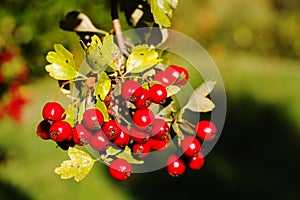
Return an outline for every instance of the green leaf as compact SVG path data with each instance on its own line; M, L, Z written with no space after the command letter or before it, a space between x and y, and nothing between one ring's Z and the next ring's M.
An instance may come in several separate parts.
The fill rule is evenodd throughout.
M112 35L106 35L103 40L103 44L101 41L99 37L95 35L92 38L91 44L87 50L86 54L86 60L87 62L94 72L104 71L106 66L107 65L108 65L114 69L117 69L114 59L120 55L120 51L116 44L114 43Z
M177 8L178 0L149 0L149 2L154 19L155 22L161 26L166 27L170 27L171 25L171 20L173 13L173 9Z
M109 94L111 86L111 81L110 79L105 72L101 72L101 74L100 72L98 76L99 78L98 83L95 89L95 94L98 98L99 96L101 100L104 100L107 95Z
M216 83L215 81L208 81L202 84L197 88L195 90L190 97L187 103L184 107L184 109L188 109L194 112L208 112L214 109L215 105L214 104L210 99L206 97L213 89Z
M55 51L51 51L47 53L46 59L50 64L45 66L45 70L48 71L50 76L58 80L68 80L76 78L78 75L78 73L75 68L76 68L74 58L72 54L60 44L56 44L55 43L54 48Z
M117 154L122 150L118 148L119 149L117 149L112 146L111 146L106 149L106 153L107 157L109 155L115 155Z
M66 116L64 120L65 121L69 123L73 128L74 126L75 118L73 109L69 108L71 109L67 109L66 113L65 111Z
M140 45L133 48L132 51L127 60L126 65L127 72L138 73L142 72L149 69L161 61L163 61L162 60L158 58L158 53L153 48L149 48L149 46L145 44L144 45Z
M71 160L67 160L62 162L60 167L55 168L55 173L61 176L62 179L68 179L74 177L75 181L79 182L80 181L85 178L92 168L96 160L91 157L90 155L83 151L75 148L69 147L68 152L68 154Z
M104 102L97 100L95 107L100 110L103 115L104 119L105 122L109 121L109 115L107 109L107 108Z
M184 132L195 135L195 132L194 128L193 128L187 124L185 123L181 123L179 124L180 130L181 128Z
M174 95L180 92L181 90L182 89L178 86L174 85L171 85L166 88L167 90L167 97L173 96Z
M131 149L127 146L126 146L123 152L122 152L115 156L118 158L124 159L130 163L135 164L142 164L145 162L142 160L138 160L132 157Z

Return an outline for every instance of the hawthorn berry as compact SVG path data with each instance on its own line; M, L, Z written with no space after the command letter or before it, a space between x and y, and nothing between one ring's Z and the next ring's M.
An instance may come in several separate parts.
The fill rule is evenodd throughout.
M153 102L159 104L164 104L166 102L167 96L167 91L165 87L166 86L164 86L160 84L156 84L152 85L149 89L150 97Z
M194 156L189 158L188 164L189 168L196 170L197 170L201 169L204 164L205 161L204 158L203 154L199 152L198 154Z
M116 180L121 181L125 181L129 179L131 177L132 173L132 168L131 164L127 161L119 158L112 161L109 167L109 172L112 177Z
M155 119L155 117L152 111L148 109L144 109L142 110L136 110L132 118L133 120L134 125L141 130L145 130L151 128L150 124L151 125L152 125Z
M109 121L104 123L102 127L102 130L105 135L109 140L113 140L119 137L121 132L120 125L114 120L109 120Z
M63 119L64 117L65 110L59 103L55 102L49 102L45 104L42 111L43 118L46 120L58 121Z
M151 136L154 138L159 139L163 139L167 137L170 133L170 128L167 122L163 119L158 118L154 120L153 126L151 130Z
M72 132L73 138L73 139L75 143L76 144L80 146L86 145L88 143L89 139L92 135L92 133L88 130L87 130L83 124L79 124L75 126Z
M151 105L152 101L152 99L151 99L149 90L145 89L146 88L141 88L141 94L139 98L137 98L137 99L134 104L135 104L135 106L139 109L146 109Z
M217 129L213 122L206 120L202 120L197 123L196 128L195 127L197 138L198 136L201 140L205 140L208 141L215 139L213 138L216 138Z
M50 136L51 139L56 142L63 142L63 141L68 139L72 134L72 128L70 124L68 122L64 121L55 121L51 126L49 130Z
M174 77L176 81L175 84L178 85L185 85L187 83L188 77L189 77L188 72L185 68L174 65L170 65L166 70L165 72L169 74L173 77Z
M176 78L171 75L172 74L167 73L164 71L160 71L158 72L154 75L153 80L156 81L160 82L162 85L166 87L171 85L175 82Z
M139 158L143 158L147 156L148 155L149 155L151 148L149 141L147 141L143 143L137 143L132 146L132 150L134 154L135 153Z
M126 100L128 100L132 102L135 102L137 98L139 98L141 95L141 89L140 91L141 85L137 81L131 80L126 80L122 85L121 89L121 93L122 97Z
M51 125L48 120L44 120L40 122L37 127L37 132L36 130L37 135L41 137L41 138L46 140L49 139L50 139L50 134L49 132Z
M156 151L157 150L163 151L164 150L168 147L169 137L165 137L167 138L161 139L149 138L149 141L151 148L152 149Z
M185 155L191 157L195 156L200 150L201 149L201 145L199 141L195 137L191 136L188 136L184 138L181 143L181 147Z
M106 150L106 149L109 145L110 144L108 140L104 134L103 134L102 130L99 130L96 134L91 136L89 139L89 143L94 149L98 151L102 151Z
M83 119L84 125L88 128L92 130L100 129L104 122L104 117L100 110L95 108L91 108L87 110L86 110L83 115Z
M129 144L131 138L130 135L129 131L126 127L121 125L120 127L121 131L119 137L114 140L113 143L117 146L122 148L126 146L128 144Z
M133 141L137 142L138 143L143 143L147 141L148 141L148 140L150 136L150 134L142 131L134 127L133 126L130 130L130 135Z
M183 161L175 155L172 155L168 158L167 163L167 170L170 175L174 177L178 177L184 173L186 168L186 167Z

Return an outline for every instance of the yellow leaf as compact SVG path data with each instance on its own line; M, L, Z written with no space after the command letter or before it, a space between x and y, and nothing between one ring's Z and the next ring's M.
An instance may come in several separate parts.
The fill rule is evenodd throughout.
M89 154L81 150L74 148L70 147L68 150L68 154L71 160L67 160L62 162L60 167L55 168L55 173L61 176L62 179L68 179L74 177L75 181L79 182L80 181L86 177L86 176L90 171L94 164L96 160L92 158Z

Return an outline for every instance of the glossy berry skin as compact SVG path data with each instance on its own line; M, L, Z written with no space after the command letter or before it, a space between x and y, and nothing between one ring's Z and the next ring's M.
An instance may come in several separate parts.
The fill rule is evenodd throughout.
M102 130L105 135L109 140L113 140L119 137L121 132L120 125L114 120L109 120L109 121L104 123L102 127Z
M139 158L143 158L149 155L151 148L149 141L147 141L143 143L138 143L133 145L132 147L133 153L135 153Z
M160 84L155 84L151 86L149 90L150 96L150 97L154 103L160 104L164 104L166 102L167 96L167 91L165 87L166 86L164 86Z
M85 126L89 129L93 130L100 129L104 122L104 117L100 110L99 110L95 108L91 108L91 109L86 110L83 115L83 121Z
M82 146L88 144L88 142L90 138L92 135L92 133L87 129L86 129L84 125L80 124L76 125L72 132L73 138L74 141L76 145Z
M163 86L165 86L166 87L171 85L175 82L176 78L171 75L170 73L166 73L165 71L160 71L156 73L153 78L155 82L156 81L160 82Z
M137 81L131 80L127 80L122 84L121 89L121 94L124 99L127 100L134 102L136 101L136 99L140 97L140 90L137 89L141 88L141 85ZM134 92L137 91L136 93Z
M48 120L44 120L40 122L37 127L37 131L36 132L38 136L45 140L50 139L50 134L49 132L51 125Z
M111 162L110 166L109 167L109 172L112 177L116 180L121 181L125 181L129 179L131 177L132 173L132 166L126 160L118 158Z
M143 143L147 141L148 141L148 140L150 136L151 135L138 129L134 127L133 126L130 130L130 135L133 141L137 142L138 143Z
M155 119L155 117L152 111L148 109L144 109L142 110L136 110L132 118L135 126L141 130L145 130L150 128L150 125L152 125Z
M67 122L63 121L55 121L51 126L49 130L50 136L51 139L56 142L63 142L63 141L68 139L72 134L72 129L71 125Z
M184 174L184 173L186 169L186 167L183 161L175 155L172 155L168 158L167 163L167 170L170 175L174 177L178 177Z
M130 135L129 130L124 126L120 126L121 131L119 137L114 140L113 143L117 146L122 148L129 144L131 138Z
M141 94L139 98L138 97L135 103L134 103L137 108L140 109L146 109L151 105L152 101L152 99L151 99L149 90L145 89L146 88L141 88Z
M215 125L211 121L205 120L201 120L203 121L198 122L195 128L197 137L201 139L201 140L205 140L208 141L212 140L216 138L217 129Z
M201 145L200 143L195 137L191 136L188 136L184 138L181 143L181 147L185 155L191 157L195 156L200 150L201 149Z
M188 76L188 72L185 68L174 65L170 65L166 70L166 73L168 73L172 75L176 80L175 84L178 85L185 85L187 83L189 75Z
M101 130L99 131L95 134L96 135L91 136L89 140L89 144L96 150L99 151L105 151L109 145L110 144L107 138L102 132Z
M194 156L189 159L188 164L189 168L194 169L192 170L197 170L201 169L204 164L205 160L203 154L199 152L198 154Z
M161 151L166 150L168 146L169 139L168 137L164 139L159 139L149 138L149 141L151 148L152 149L156 151L158 150Z
M65 110L59 103L55 102L49 102L44 105L42 113L44 119L47 120L58 121L63 119L64 118L64 114Z
M153 126L151 130L151 136L154 138L159 139L163 139L167 137L170 133L170 128L168 124L165 120L159 118L155 119L155 120L153 124Z

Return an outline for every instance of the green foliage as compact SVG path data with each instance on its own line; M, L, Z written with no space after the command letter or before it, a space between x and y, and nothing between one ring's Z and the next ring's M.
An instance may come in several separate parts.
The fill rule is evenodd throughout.
M135 73L139 73L149 69L162 60L158 58L158 54L155 50L154 48L150 48L149 46L145 44L146 45L140 45L133 48L131 53L128 58L126 64L127 72Z
M48 73L49 71L49 75L54 78L58 80L68 80L76 78L78 74L76 70L75 61L73 55L66 49L60 44L55 44L54 47L55 51L49 51L46 57L46 60L52 64L46 66L45 68Z
M69 147L71 148L68 149L68 154L71 160L67 160L62 162L60 167L55 168L55 173L61 176L62 179L68 179L74 177L75 181L79 182L80 181L89 173L93 166L96 160L95 160L87 153L78 149Z

